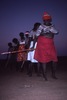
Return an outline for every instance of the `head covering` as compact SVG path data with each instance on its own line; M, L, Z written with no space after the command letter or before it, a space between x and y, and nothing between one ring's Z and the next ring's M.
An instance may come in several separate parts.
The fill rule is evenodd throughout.
M47 20L52 19L50 15L46 12L44 12L44 14L42 18L44 19L42 20Z
M27 31L26 30L25 35L30 33L28 32L30 31Z

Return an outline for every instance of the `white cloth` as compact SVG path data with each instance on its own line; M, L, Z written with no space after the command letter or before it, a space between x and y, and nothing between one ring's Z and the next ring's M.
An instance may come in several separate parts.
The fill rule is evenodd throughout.
M23 44L25 44L25 41L20 41L20 45Z
M44 34L45 33L46 33L50 31L50 32L54 33L54 35L58 34L58 32L55 28L54 25L48 26L44 25L40 25L37 31L37 34L35 35L39 36L43 29Z
M37 63L38 61L34 59L34 56L35 50L31 51L28 52L27 60L28 60L34 63ZM31 41L30 48L33 46L33 41ZM37 43L36 41L34 48L36 48Z
M37 30L35 31L31 30L29 34L29 37L33 37L33 40L36 35L37 37Z

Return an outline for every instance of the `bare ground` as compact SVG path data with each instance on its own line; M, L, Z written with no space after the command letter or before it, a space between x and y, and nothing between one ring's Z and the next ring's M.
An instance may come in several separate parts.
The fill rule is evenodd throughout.
M47 77L48 77L48 81L45 81L43 77L41 76L42 77L37 77L36 73L34 72L33 71L33 75L34 76L30 77L26 74L26 71L22 72L23 73L19 72L15 71L16 70L10 71L6 71L0 72L0 100L67 100L67 70L63 68L61 70L61 65L60 67L57 71L57 73L56 73L58 78L57 80L53 79L52 79L50 70L48 70Z

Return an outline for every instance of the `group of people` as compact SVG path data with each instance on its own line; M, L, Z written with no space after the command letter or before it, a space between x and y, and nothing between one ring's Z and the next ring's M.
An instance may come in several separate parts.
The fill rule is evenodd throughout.
M27 43L29 36L28 38L29 34L29 31L24 32L26 33L20 32L19 35L20 38L19 39L15 38L12 39L12 42L9 42L8 45L8 52L10 52L12 52L10 54L8 53L7 56L7 60L6 67L10 65L11 70L13 67L16 68L17 72L18 70L22 70L21 65L23 64L27 57L27 52L24 52L25 49L29 47L27 47ZM22 65L22 67L23 67L23 66Z
M21 33L19 34L20 38L20 39L19 43L15 38L11 41L16 44L16 48L13 50L18 51L20 52L15 53L17 59L16 59L19 63L16 65L18 65L17 69L19 66L18 64L21 62L22 63L22 67L25 61L29 61L29 63L27 73L30 77L32 76L33 66L34 63L38 64L37 65L37 76L40 76L42 74L44 78L47 82L48 78L47 80L47 66L46 68L47 63L51 62L52 64L51 71L52 69L52 78L57 79L56 74L55 76L57 64L58 61L56 49L54 43L54 36L58 34L59 33L57 29L56 31L56 29L52 22L52 18L50 14L46 12L45 12L42 18L43 22L43 24L42 24L38 22L35 23L32 30L30 31L26 31L25 33Z

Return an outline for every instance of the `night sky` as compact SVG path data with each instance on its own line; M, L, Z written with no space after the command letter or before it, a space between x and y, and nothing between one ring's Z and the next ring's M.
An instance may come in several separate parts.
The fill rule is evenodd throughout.
M52 16L53 22L53 23L58 31L59 31L59 34L55 36L54 40L57 52L57 55L60 56L67 56L67 5L66 0L0 0L0 53L3 52L7 51L8 49L8 42L12 42L12 39L15 37L19 39L19 33L22 32L29 31L33 28L33 24L36 22L38 22L43 23L42 18L42 17L45 11L46 12L50 12L48 13ZM0 58L2 58L5 56L1 55L0 54Z

